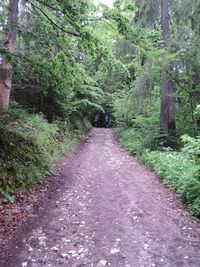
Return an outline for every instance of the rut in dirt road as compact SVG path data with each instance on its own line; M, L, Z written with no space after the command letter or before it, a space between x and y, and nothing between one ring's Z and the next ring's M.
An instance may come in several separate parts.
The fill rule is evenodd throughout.
M125 152L115 140L112 129L92 129L90 137L80 150L67 162L62 173L62 179L66 179L65 185L60 189L60 193L57 199L52 201L51 208L45 207L47 211L35 228L28 233L24 233L21 248L13 252L13 256L0 267L84 267L100 267L104 266L121 267L151 267L155 266L176 267L196 267L200 266L200 231L199 224L190 218L187 213L175 199L172 193L167 190L154 175Z

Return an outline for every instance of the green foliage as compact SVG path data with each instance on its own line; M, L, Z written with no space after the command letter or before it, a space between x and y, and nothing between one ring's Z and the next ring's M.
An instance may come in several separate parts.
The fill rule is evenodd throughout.
M153 150L161 146L160 141L160 135L157 127L152 124L152 128L148 128L147 124L149 119L150 118L139 117L135 121L135 127L127 128L118 128L116 132L118 138L123 145L131 154L136 155L140 155L145 152L143 151L149 150L147 151Z
M101 28L97 9L91 1L84 2L77 0L72 3L68 3L61 1L45 1L42 0L29 3L20 3L20 14L18 32L18 36L15 54L10 54L5 50L3 46L0 46L1 52L13 65L13 89L12 98L25 107L36 112L42 112L51 121L58 118L63 118L76 117L77 121L84 116L91 117L90 109L103 110L102 104L104 93L98 83L98 77L94 71L96 68L96 58L103 58L106 63L108 56L108 49L99 33ZM99 22L99 32L95 27L98 26L96 22ZM5 6L3 11L7 11ZM6 31L6 27L2 30Z
M187 135L182 135L184 136L181 136L182 141L184 144L184 146L182 150L185 154L187 154L198 164L200 164L200 138L199 136L195 138L191 137Z
M120 128L122 129L117 129L116 133L117 137L119 140L130 154L135 155L141 154L144 149L144 147L141 141L141 139L138 133L135 129L124 129Z
M190 154L186 153L185 149L189 148L185 147L182 152L165 151L165 152L154 151L143 154L139 159L143 162L159 176L167 186L175 190L177 194L183 202L183 203L187 204L192 214L200 218L200 168L198 164L190 157Z
M71 149L77 137L84 133L84 132L88 126L87 120L77 125L76 135L69 131L69 127L66 123L59 121L50 124L39 115L38 114L32 115L28 114L16 104L14 104L9 113L1 116L0 137L0 194L9 201L13 200L9 194L14 190L30 187L34 184L51 170L59 156L65 151Z
M126 63L126 67L131 61L134 74L129 79L123 80L118 85L122 94L115 95L114 110L118 124L125 120L127 126L132 126L132 119L140 115L146 115L146 112L155 104L156 112L151 112L152 118L159 115L157 111L157 107L159 102L159 90L161 83L161 76L167 74L172 80L175 94L173 94L176 105L175 113L177 122L176 129L177 133L176 137L179 144L179 137L185 133L194 136L199 135L199 124L198 107L200 96L199 78L198 74L200 70L199 51L199 14L197 10L199 10L199 4L195 1L174 1L170 3L171 35L168 52L164 51L162 40L160 36L160 1L134 1L135 5L135 13L133 10L133 16L129 18L129 13L125 11L126 18L120 18L126 5L123 1L117 2L115 9L111 11L111 18L113 21L117 20L119 31L128 42L136 48L132 51L132 62L129 56L130 62ZM128 52L126 47L121 41L121 49L123 49L126 56L121 53L120 58L123 61L125 57L128 58ZM129 20L129 26L125 26L125 33L120 25L128 24L125 20ZM116 73L114 80L115 82L120 75Z
M133 155L137 155L138 159L142 162L157 174L169 188L175 190L178 196L189 208L192 214L200 218L200 167L199 163L200 147L200 138L193 138L186 135L182 136L182 138L184 145L180 152L176 152L169 148L162 148L163 151L155 150L152 151L152 141L154 140L154 150L156 145L156 140L157 136L149 136L145 138L142 134L141 129L139 132L137 129L131 128L123 129L125 128L119 128L116 133L118 138L125 148ZM161 148L160 143L159 143L158 148Z

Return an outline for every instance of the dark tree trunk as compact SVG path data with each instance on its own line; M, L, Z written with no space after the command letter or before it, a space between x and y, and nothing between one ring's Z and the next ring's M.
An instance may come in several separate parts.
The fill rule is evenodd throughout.
M175 103L173 94L174 92L173 84L171 78L168 74L169 73L165 73L162 79L162 83L160 89L160 98L161 102L160 113L160 125L161 131L165 133L168 136L175 136L176 132L175 113ZM168 50L169 39L170 35L169 18L169 0L161 0L161 20L162 32L164 44L166 51Z
M2 60L0 68L0 109L3 110L7 110L9 105L11 86L12 66L9 62L8 62L5 56L2 56ZM9 53L13 53L16 39L17 32L16 28L18 23L18 8L19 0L9 0L8 13L8 22L7 22L9 29L5 36L4 41L4 46Z

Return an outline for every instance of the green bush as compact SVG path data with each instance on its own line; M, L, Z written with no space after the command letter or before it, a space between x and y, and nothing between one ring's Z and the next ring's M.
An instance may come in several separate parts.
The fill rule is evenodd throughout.
M126 149L128 150L130 154L137 155L141 155L144 151L149 150L153 150L160 147L160 136L158 132L157 127L148 128L144 126L140 127L142 126L135 125L135 127L127 128L118 128L116 132L116 134L118 138Z
M124 129L120 128L116 130L116 133L117 137L125 148L130 154L135 155L141 154L144 148L144 147L141 141L140 142L140 137L135 129L131 128Z
M195 138L189 136L185 134L181 137L182 141L184 144L184 146L182 150L185 154L188 154L191 158L195 160L195 162L200 163L200 137L198 136Z

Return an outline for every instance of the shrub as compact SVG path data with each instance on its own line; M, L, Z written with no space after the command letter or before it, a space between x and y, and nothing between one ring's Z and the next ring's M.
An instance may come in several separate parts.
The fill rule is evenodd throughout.
M49 123L41 116L37 114L28 114L16 104L13 104L8 114L2 114L0 118L0 194L5 199L12 201L10 194L13 190L17 190L29 187L33 185L51 170L59 156L65 151L71 149L78 136L86 130L83 124L79 125L82 129L77 128L76 134L69 130L68 125L64 122L58 121L53 123Z
M133 155L140 154L143 149L143 147L140 141L140 137L138 136L136 131L132 128L123 129L121 128L122 129L117 129L116 133L117 137L129 153Z
M153 150L160 147L159 138L160 136L158 132L157 127L152 127L152 129L145 127L133 127L131 128L119 128L116 130L116 134L118 138L126 149L127 149L130 154L137 155L141 155L144 151L149 150Z

